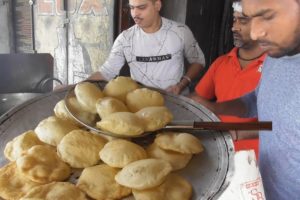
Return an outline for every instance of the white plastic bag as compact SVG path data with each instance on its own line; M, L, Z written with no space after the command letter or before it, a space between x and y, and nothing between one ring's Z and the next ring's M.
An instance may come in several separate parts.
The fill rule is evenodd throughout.
M236 152L234 157L235 167L235 171L231 181L229 185L223 193L218 200L266 200L264 192L263 185L261 177L257 163L254 150L247 151L240 151Z

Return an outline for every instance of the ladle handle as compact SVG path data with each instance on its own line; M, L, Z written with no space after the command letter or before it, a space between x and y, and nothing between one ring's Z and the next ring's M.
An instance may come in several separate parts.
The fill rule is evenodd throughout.
M194 122L193 127L195 129L214 130L228 131L229 130L272 130L272 122L266 121L262 121L258 122Z

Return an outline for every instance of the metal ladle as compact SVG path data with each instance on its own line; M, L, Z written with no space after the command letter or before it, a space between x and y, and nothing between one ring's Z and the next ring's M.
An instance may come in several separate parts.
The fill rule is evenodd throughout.
M158 132L165 131L176 131L201 130L214 130L218 131L241 130L272 130L272 122L265 121L257 122L221 122L189 121L175 121L170 123L163 128L152 132L145 132L140 135L122 135L109 132L101 130L96 127L96 123L92 124L88 124L79 119L71 110L69 100L72 97L76 97L74 92L75 86L74 86L68 90L64 99L65 103L66 109L73 118L79 123L88 129L93 131L96 133L103 134L109 136L120 138L137 138L144 137L150 134L154 134Z

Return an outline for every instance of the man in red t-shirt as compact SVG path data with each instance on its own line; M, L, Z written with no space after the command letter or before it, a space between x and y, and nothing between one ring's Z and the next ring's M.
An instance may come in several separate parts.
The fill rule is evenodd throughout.
M225 55L221 56L217 58L197 85L195 89L195 93L190 96L193 99L197 101L197 99L202 98L209 100L215 100L219 102L230 100L241 96L255 89L260 80L262 63L263 63L265 56L263 50L261 49L256 41L251 40L250 35L250 19L243 15L240 1L235 1L233 4L234 13L233 14L233 26L232 28L235 48ZM258 150L258 139L245 139L241 140L239 139L252 137L258 135L257 131L253 132L247 131L247 134L242 134L242 132L236 132L232 133L233 138L235 140L235 146L236 150L251 149L255 149L257 156ZM227 122L246 122L257 121L257 118L240 118L232 116L219 116L222 121Z

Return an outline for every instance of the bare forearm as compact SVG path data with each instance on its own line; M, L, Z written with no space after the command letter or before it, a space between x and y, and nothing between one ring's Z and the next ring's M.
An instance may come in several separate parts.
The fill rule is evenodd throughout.
M236 98L238 99L235 99L223 102L215 103L213 103L213 112L218 115L229 115L233 116L242 117L246 115L247 111L246 105L244 103L240 98Z
M220 103L212 102L204 98L199 96L195 93L194 93L189 96L189 98L190 98L204 106L210 110L217 115L228 115L241 117L245 115L247 113L247 109L245 105L241 99L236 99L224 102L218 102Z
M106 80L100 72L96 72L92 74L86 79L89 80Z
M195 63L194 63L189 66L187 71L184 75L180 81L177 85L180 87L180 91L184 90L184 88L186 88L190 83L192 81L196 78L197 78L200 73L204 68L201 64Z
M236 131L237 133L237 138L238 140L243 139L251 139L258 138L259 134L260 133L256 130L249 131L251 130L247 131Z
M210 101L209 100L202 97L198 95L195 92L191 94L187 97L193 99L195 101L204 106L210 110L214 112L214 103Z
M200 64L196 63L192 63L188 68L187 72L186 72L185 76L187 76L192 80L193 80L198 77L200 73L204 68L205 67Z
M260 133L256 130L250 130L246 131L230 131L230 133L232 137L233 140L235 141L247 139L254 139L258 138L259 134Z

